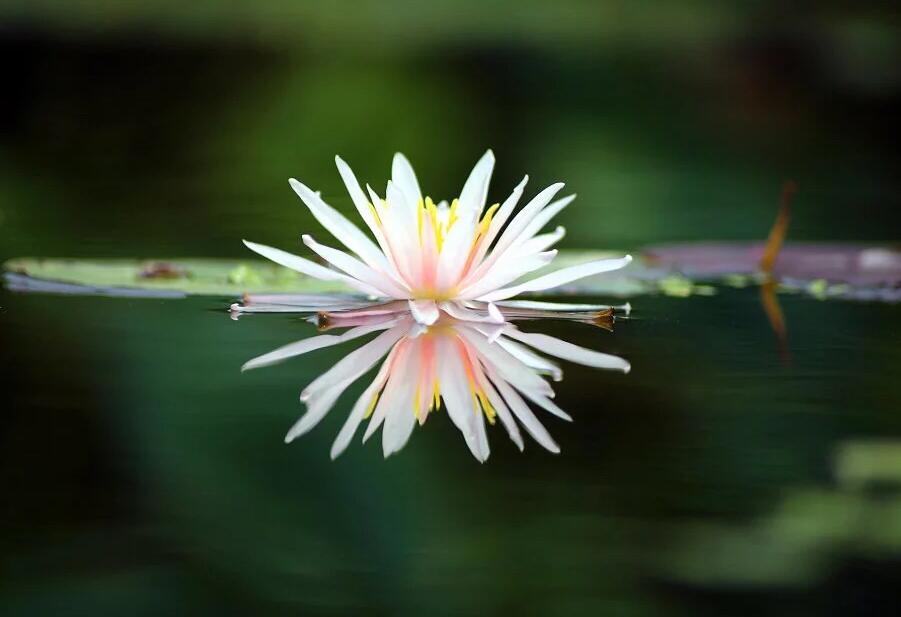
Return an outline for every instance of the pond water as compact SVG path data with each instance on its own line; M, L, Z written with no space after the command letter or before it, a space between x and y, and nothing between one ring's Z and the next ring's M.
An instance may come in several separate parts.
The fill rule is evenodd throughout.
M601 371L565 361L555 400L575 420L569 423L535 409L562 452L554 455L527 437L521 454L499 423L488 427L491 457L480 465L443 410L416 429L405 449L384 460L379 435L361 446L360 432L343 456L332 462L328 449L370 376L353 385L326 418L309 433L286 445L283 436L305 409L297 397L306 385L370 337L242 374L242 363L282 345L317 334L316 327L293 315L249 315L230 320L227 298L130 299L0 293L0 354L5 392L0 471L4 491L0 604L18 614L298 614L813 615L884 614L901 599L896 583L901 573L901 363L896 306L779 296L787 333L781 344L756 289L720 289L710 298L634 297L631 319L617 321L613 332L577 322L522 322L521 330L547 334L629 360L631 373Z

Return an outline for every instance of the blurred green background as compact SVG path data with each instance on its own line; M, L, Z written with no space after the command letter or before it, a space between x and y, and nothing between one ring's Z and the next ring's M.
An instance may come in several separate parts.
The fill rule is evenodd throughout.
M495 429L489 463L476 465L448 421L437 416L399 456L383 463L378 444L354 445L338 463L328 462L328 447L345 416L346 398L312 434L287 447L280 440L302 409L296 393L349 348L337 348L268 370L239 375L244 360L315 332L295 318L275 315L230 321L223 310L232 299L146 300L26 295L0 290L0 371L5 399L0 432L0 614L234 614L887 615L901 603L901 396L897 306L781 297L788 327L788 356L781 360L756 289L719 289L714 297L634 299L635 316L611 334L574 324L535 325L555 335L628 358L634 370L627 378L568 366L556 400L577 422L546 421L564 453L554 458L530 442L522 455ZM531 193L560 179L580 198L560 216L568 231L563 247L632 249L659 241L762 239L772 223L783 179L800 182L790 239L895 243L901 223L896 119L901 92L901 38L895 3L673 1L667 3L521 2L149 2L0 0L0 56L6 83L0 105L0 259L23 255L89 257L244 256L243 237L299 251L301 233L320 229L286 183L297 176L346 213L352 210L332 161L339 152L363 180L382 190L395 150L410 156L425 191L436 198L454 197L480 153L491 146L499 159L489 197L498 202L529 172Z
M301 178L341 209L352 209L332 161L339 152L361 177L383 191L394 151L410 156L426 192L440 199L455 196L479 154L491 146L499 159L490 199L502 200L525 172L532 176L531 191L562 180L580 199L560 217L570 234L563 246L631 248L656 241L762 238L772 222L782 180L795 179L801 185L792 239L894 241L901 223L896 118L901 85L901 40L894 2L802 3L790 10L779 2L726 3L705 1L613 3L567 0L556 2L274 2L62 2L38 1L0 2L5 88L0 115L0 255L131 256L243 255L242 236L285 247L300 247L299 234L318 227L286 184L289 176Z

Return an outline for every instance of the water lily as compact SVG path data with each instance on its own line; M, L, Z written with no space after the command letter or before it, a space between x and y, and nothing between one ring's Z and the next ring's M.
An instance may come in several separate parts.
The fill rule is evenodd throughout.
M493 324L459 320L443 315L432 325L417 323L410 313L362 312L344 315L339 323L327 323L326 329L347 328L342 334L322 334L293 343L246 362L244 370L263 367L327 347L346 343L378 332L375 338L349 353L305 388L300 396L308 409L284 438L287 443L313 429L335 405L343 391L382 361L374 378L354 404L330 451L334 459L346 449L361 423L368 419L364 443L382 426L382 444L385 457L404 448L417 424L423 425L431 414L443 409L462 434L473 456L482 463L489 455L486 425L500 421L512 441L522 450L524 446L519 424L542 446L553 453L560 449L531 409L528 402L566 421L572 418L553 401L554 392L545 375L558 382L562 377L561 368L546 355L592 367L628 372L631 365L622 358L587 349L544 334L524 332L511 323Z
M495 160L490 150L476 163L459 196L449 204L423 196L411 165L401 153L395 155L384 199L367 185L365 194L349 166L338 156L336 166L371 237L322 199L319 194L293 178L289 183L321 225L346 247L346 251L327 246L304 234L303 243L330 267L278 249L244 240L248 248L281 265L319 279L341 282L382 304L399 300L403 311L409 311L417 322L428 325L436 322L442 312L458 319L503 323L504 318L497 304L522 293L548 290L591 275L618 269L631 262L631 256L590 261L525 280L524 276L550 264L558 252L551 248L565 235L563 227L541 234L548 222L574 199L574 195L554 200L564 185L560 182L545 188L514 214L528 179L527 175L504 202L486 208L488 187Z

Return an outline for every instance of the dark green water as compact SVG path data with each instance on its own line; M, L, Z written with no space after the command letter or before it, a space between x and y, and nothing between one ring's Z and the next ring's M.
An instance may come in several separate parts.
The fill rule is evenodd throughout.
M5 381L0 470L3 490L0 603L14 614L379 614L850 615L894 606L901 566L901 349L897 334L897 306L780 297L788 328L787 354L782 354L753 288L689 299L635 298L633 320L618 322L614 333L575 323L523 324L521 329L544 332L629 359L633 369L627 376L567 364L555 400L575 418L572 424L538 413L563 450L552 456L529 439L520 454L499 425L489 428L492 456L483 466L475 461L445 413L431 419L399 454L384 461L378 437L362 447L358 440L334 463L327 452L354 398L348 394L313 432L286 446L282 436L304 409L296 397L305 385L356 346L325 349L274 367L241 374L240 365L250 358L315 333L314 327L291 316L258 315L229 320L226 299L138 300L0 293L0 361ZM347 394L361 392L365 378Z

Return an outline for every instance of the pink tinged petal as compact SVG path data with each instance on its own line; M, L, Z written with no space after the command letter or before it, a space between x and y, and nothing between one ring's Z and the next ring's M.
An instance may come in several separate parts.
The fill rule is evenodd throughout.
M324 202L319 195L298 181L293 178L289 180L290 185L307 206L319 223L344 245L371 267L384 271L388 270L389 266L382 251L355 225L339 212Z
M487 293L512 282L527 274L550 264L558 253L555 249L547 252L515 259L508 260L498 263L482 278L472 285L460 291L459 298L479 298Z
M392 165L392 182L397 185L400 189L415 206L422 198L420 188L414 171L411 165L404 155L400 153L396 153L393 158Z
M573 344L544 334L522 332L512 327L505 332L506 336L520 341L547 354L582 365L602 369L618 370L627 373L631 370L629 362L620 357L591 350Z
M505 381L489 373L490 377L507 405L515 416L523 425L536 442L552 453L559 453L560 449L542 424L515 390Z
M439 257L436 279L436 287L440 290L446 290L458 284L461 276L467 264L467 258L471 249L474 232L477 222L477 213L469 212L461 212L462 208L458 208L458 217L446 235Z
M616 270L624 267L632 261L630 254L624 257L617 259L604 259L577 265L562 269L515 286L494 291L478 298L483 301L497 301L507 299L525 292L547 290L588 276Z
M404 373L405 359L408 355L410 344L408 339L403 339L393 348L391 356L387 362L387 376L384 388L374 409L362 439L365 444L384 421L388 413L395 407L398 389L402 387L408 378Z
M407 298L410 292L401 286L389 277L373 269L354 257L344 252L318 243L309 235L303 235L302 240L307 246L325 260L346 273L351 277L381 291L381 295L397 298Z
M463 435L467 445L475 458L481 462L487 457L487 453L483 452L478 438L476 425L477 417L469 387L469 382L464 366L464 359L461 354L456 341L442 336L436 343L438 377L441 385L441 395L450 418Z
M464 337L478 352L482 361L501 377L521 391L528 391L542 396L553 397L554 393L549 384L531 369L498 345L491 344L480 335L475 333L469 328L461 326L458 330ZM514 329L508 326L508 330Z
M460 194L458 208L458 213L461 218L477 217L484 207L487 197L488 188L495 161L493 152L489 149L475 165Z
M392 401L386 402L387 412L382 433L383 454L386 458L404 447L409 439L416 424L415 395L418 381L415 377L418 372L421 361L421 355L418 351L419 345L412 344L402 364L397 368L396 378L399 382Z
M322 266L299 256L274 248L244 240L245 246L264 257L283 266L321 280L340 281L370 296L380 296L385 295L372 286L341 273Z
M405 305L404 313L394 313L379 315L367 315L361 312L356 316L344 317L342 313L331 313L325 312L319 313L316 317L316 321L319 329L323 331L361 326L366 326L380 324L387 324L391 326L405 322L408 314L408 310Z
M418 243L415 214L415 210L406 211L406 200L402 193L389 182L389 192L387 196L389 206L379 206L378 209L384 235L394 261L402 277L409 286L415 287L418 282ZM373 190L367 185L373 199L379 199Z
M304 389L300 396L301 401L309 400L318 394L342 382L352 382L374 366L377 361L388 352L391 347L405 334L407 327L403 325L398 325L383 333L365 345L345 356L330 369L315 380Z
M270 352L251 359L242 366L241 372L272 365L317 350L341 344L380 330L384 330L391 326L390 322L354 328L340 335L321 335L312 337L286 345Z
M311 306L296 306L281 304L260 303L256 302L250 305L244 305L237 303L231 304L230 311L237 313L310 313L320 311L321 307ZM375 289L372 295L380 295Z
M427 326L435 323L441 315L436 302L432 300L409 300L408 305L412 315L416 322Z
M283 305L295 308L300 307L309 307L309 311L322 310L339 310L343 308L361 307L373 305L371 301L365 300L357 296L343 294L245 294L243 303L250 305L258 303L263 304Z
M330 453L332 460L338 457L347 448L373 399L379 391L383 388L389 374L389 369L393 356L393 349L382 365L373 381L364 391L355 404L345 423L342 427L333 444Z
M330 318L336 319L364 317L387 316L405 313L408 309L407 303L402 300L395 300L395 301L372 304L366 307L352 308L345 310L341 309L329 311L325 314Z
M449 316L462 321L481 323L503 324L505 321L503 316L494 304L486 304L487 311L483 312L471 309L458 302L443 302L438 306Z
M523 231L532 220L550 201L563 187L564 183L555 183L542 191L531 200L513 219L501 235L497 243L483 263L471 274L467 278L466 283L474 282L487 274L495 263L497 263L520 236Z

